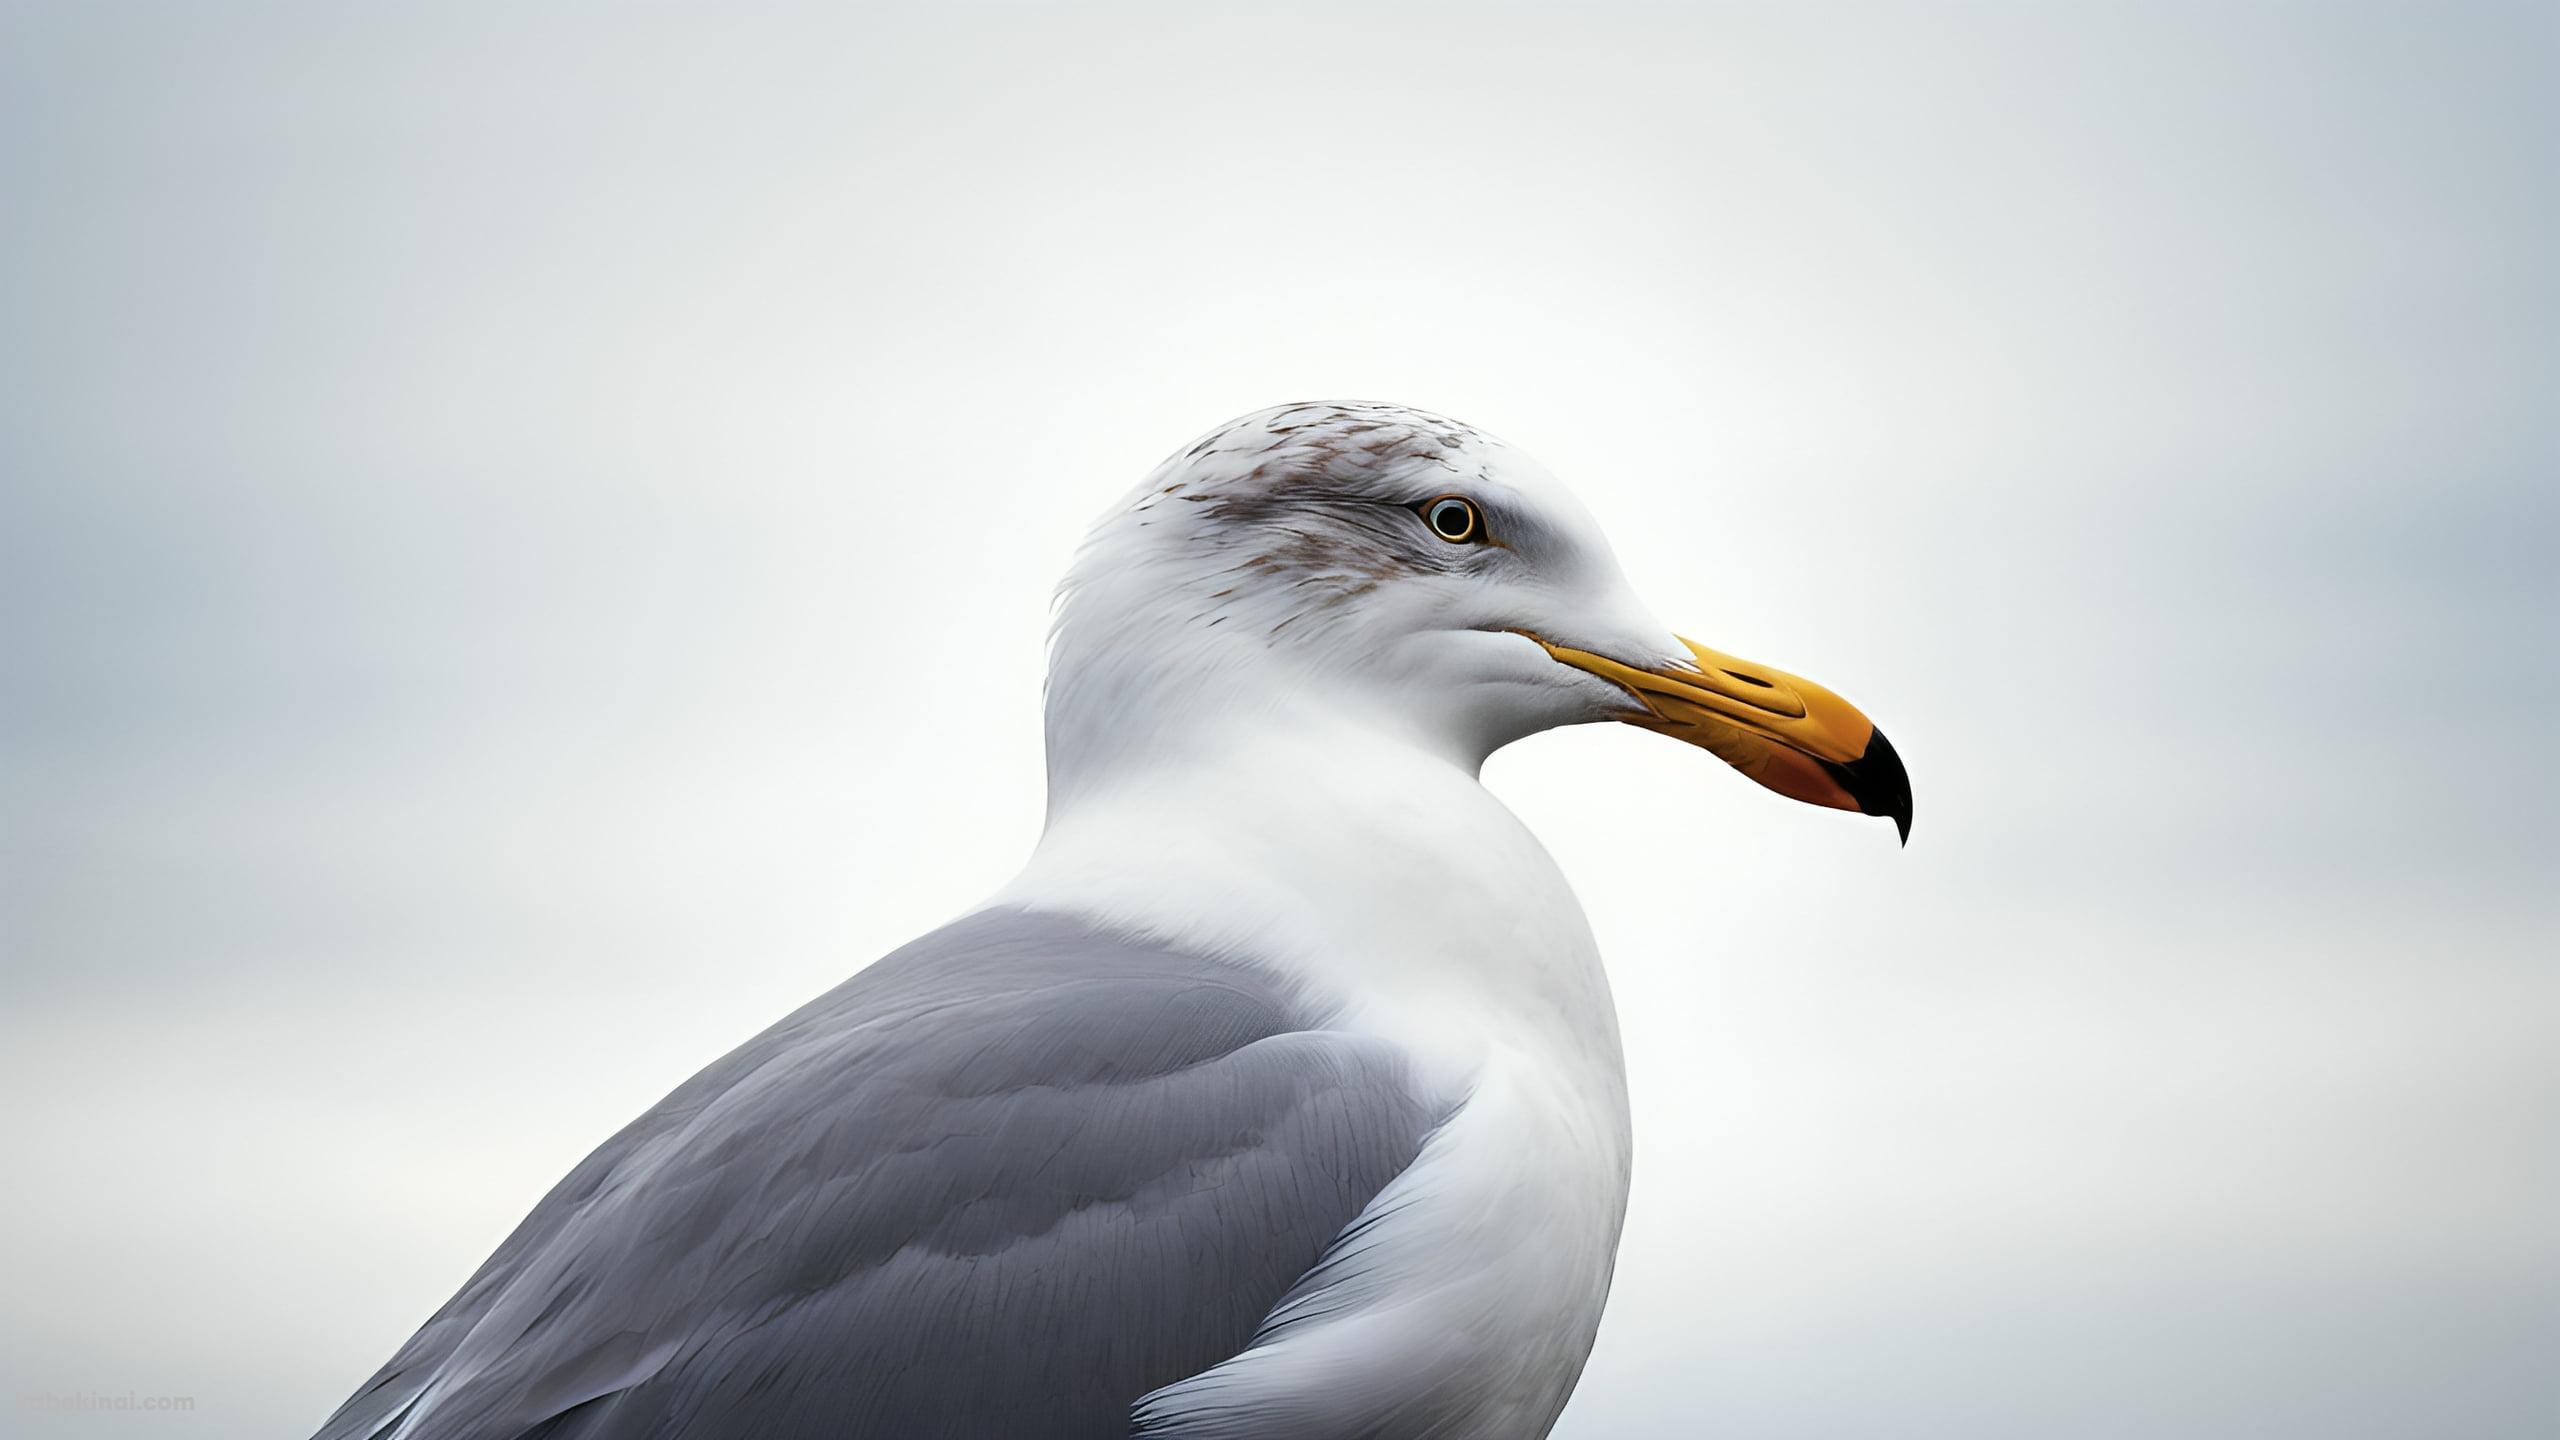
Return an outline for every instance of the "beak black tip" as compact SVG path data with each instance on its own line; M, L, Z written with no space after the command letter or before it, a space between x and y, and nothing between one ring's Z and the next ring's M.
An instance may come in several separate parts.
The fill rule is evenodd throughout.
M1900 843L1907 847L1913 812L1913 801L1908 775L1893 745L1880 729L1873 732L1863 753L1849 764L1830 767L1848 794L1857 801L1862 814L1891 818L1896 825Z

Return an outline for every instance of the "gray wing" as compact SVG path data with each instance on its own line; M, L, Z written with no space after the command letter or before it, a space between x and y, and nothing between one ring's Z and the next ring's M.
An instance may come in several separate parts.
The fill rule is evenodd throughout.
M702 1437L1124 1437L1136 1398L1236 1355L1277 1301L1416 1152L1437 1116L1392 1048L1368 1038L1304 1028L1288 997L1258 969L1116 939L1059 916L993 910L966 918L895 952L702 1072L572 1170L453 1299L319 1431L321 1440Z

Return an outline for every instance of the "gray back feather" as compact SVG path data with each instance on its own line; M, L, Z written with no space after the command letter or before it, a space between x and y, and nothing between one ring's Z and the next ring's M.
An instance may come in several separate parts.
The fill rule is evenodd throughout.
M892 954L701 1072L571 1171L459 1292L320 1431L321 1440L702 1437L1121 1437L1136 1398L1232 1357L1363 1206L1412 1160L1437 1116L1396 1052L1376 1040L1310 1028L1284 991L1258 968L1121 940L1059 916L1000 909L967 917Z

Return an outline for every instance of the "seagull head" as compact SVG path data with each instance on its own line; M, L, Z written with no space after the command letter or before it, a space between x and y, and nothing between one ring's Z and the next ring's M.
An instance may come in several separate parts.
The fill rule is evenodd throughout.
M1209 743L1233 726L1354 726L1391 735L1471 768L1508 742L1564 724L1624 721L1704 748L1768 790L1811 804L1891 818L1906 840L1912 811L1908 778L1891 744L1861 712L1824 686L1675 636L1632 593L1599 526L1535 460L1473 427L1408 407L1359 401L1278 406L1227 423L1167 460L1094 527L1064 584L1051 649L1047 724L1053 788L1147 754Z

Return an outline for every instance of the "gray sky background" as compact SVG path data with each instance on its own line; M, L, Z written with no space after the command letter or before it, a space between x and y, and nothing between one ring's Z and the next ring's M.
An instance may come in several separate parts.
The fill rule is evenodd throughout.
M1882 720L1916 777L1915 843L1762 795L1702 757L1630 731L1542 736L1488 771L1573 875L1613 964L1636 1086L1638 1178L1612 1313L1560 1437L2521 1437L2560 1434L2560 767L2552 751L2560 500L2560 10L2243 4L1312 8L6 5L0 18L0 1069L7 1090L0 1363L12 1435L292 1436L316 1425L590 1146L718 1052L1006 879L1037 832L1039 668L1048 594L1085 522L1161 456L1236 412L1312 395L1401 399L1513 438L1579 489L1661 615L1700 638L1834 683ZM47 1414L15 1398L51 1390L193 1396L185 1417Z

